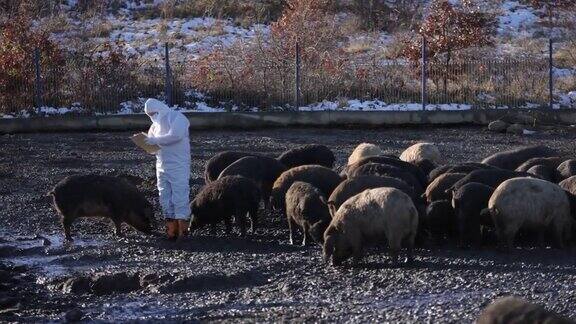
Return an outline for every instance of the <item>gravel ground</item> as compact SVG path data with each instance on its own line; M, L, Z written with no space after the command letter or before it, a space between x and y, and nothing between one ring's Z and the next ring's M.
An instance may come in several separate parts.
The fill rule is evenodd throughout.
M416 249L416 263L402 267L392 266L384 249L373 247L359 267L332 268L322 263L320 246L302 247L289 245L285 221L269 211L261 211L262 228L254 235L244 239L236 236L225 236L221 230L215 238L203 231L180 243L170 243L129 230L125 239L114 238L111 224L106 220L80 220L73 225L74 244L64 244L58 218L45 194L54 184L67 175L87 173L106 173L132 175L142 179L141 188L157 208L153 158L136 149L127 138L130 133L59 133L55 134L31 134L0 137L0 289L0 321L27 321L32 322L82 318L101 321L157 320L228 321L281 321L327 320L331 321L472 322L484 306L498 296L514 294L536 301L563 315L575 316L576 258L570 249L564 250L524 248L503 254L493 250L469 251L447 247ZM191 136L193 147L193 194L201 187L204 162L218 151L231 149L252 151L276 155L292 146L308 143L320 143L332 147L341 165L356 144L365 141L377 143L388 152L397 154L414 142L424 140L437 143L449 162L474 161L504 149L531 144L546 144L569 154L574 153L576 133L561 131L521 137L489 133L480 127L448 128L332 129L284 129L253 131L219 131L193 132Z

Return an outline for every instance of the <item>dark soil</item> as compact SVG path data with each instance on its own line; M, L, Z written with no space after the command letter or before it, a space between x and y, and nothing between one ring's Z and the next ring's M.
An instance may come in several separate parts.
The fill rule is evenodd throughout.
M0 137L0 321L44 322L54 320L94 320L107 322L136 320L247 321L282 321L327 320L331 321L472 322L484 306L497 297L510 294L523 296L563 315L576 316L576 257L572 250L517 248L506 255L491 248L475 251L444 247L416 249L416 263L409 266L393 267L384 248L371 248L360 266L336 268L323 264L320 246L301 247L288 245L287 223L276 214L261 209L261 227L256 234L245 238L226 236L222 227L215 238L203 229L184 242L173 243L126 229L127 238L114 237L112 224L106 219L78 220L71 229L75 240L72 244L64 243L58 217L45 194L63 177L73 174L97 173L127 176L142 189L158 209L155 185L154 158L135 148L128 138L129 133L61 133L56 134L30 134ZM220 150L241 150L276 155L296 145L311 143L325 144L332 148L340 166L356 144L366 141L378 144L389 153L397 154L414 142L424 140L437 143L449 162L478 161L488 155L505 149L532 144L546 144L572 156L576 148L576 133L559 131L521 137L489 133L482 128L461 127L457 128L403 128L368 130L288 129L253 131L209 131L192 133L193 155L192 195L201 187L204 161ZM159 231L163 224L157 214Z

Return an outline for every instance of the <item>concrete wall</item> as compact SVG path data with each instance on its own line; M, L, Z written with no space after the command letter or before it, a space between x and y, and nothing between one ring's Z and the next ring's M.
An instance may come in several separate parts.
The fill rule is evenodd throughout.
M379 111L373 112L351 111L291 112L233 113L185 113L189 119L193 130L208 129L237 128L292 127L334 127L351 126L374 127L406 125L443 125L472 124L485 125L496 119L504 119L510 122L529 122L536 120L541 123L576 124L576 110L572 109L550 111L540 110L479 110L457 111L391 111L387 112ZM87 131L146 130L151 123L145 114L134 115L67 117L51 117L0 119L0 134L34 132Z

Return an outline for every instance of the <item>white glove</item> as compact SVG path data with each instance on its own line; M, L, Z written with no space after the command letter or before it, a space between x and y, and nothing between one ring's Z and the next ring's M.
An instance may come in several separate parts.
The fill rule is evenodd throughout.
M157 142L155 138L153 137L147 137L145 141L148 145L157 145Z

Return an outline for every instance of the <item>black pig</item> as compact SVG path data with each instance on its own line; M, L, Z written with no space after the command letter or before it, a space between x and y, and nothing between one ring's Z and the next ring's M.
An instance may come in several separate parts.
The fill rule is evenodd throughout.
M53 200L54 206L61 216L65 236L67 240L72 240L70 232L72 222L79 217L108 217L115 223L116 235L122 236L121 224L126 223L139 231L146 233L151 233L154 214L153 207L136 187L124 179L109 176L95 175L77 175L67 177L58 183L49 193Z

